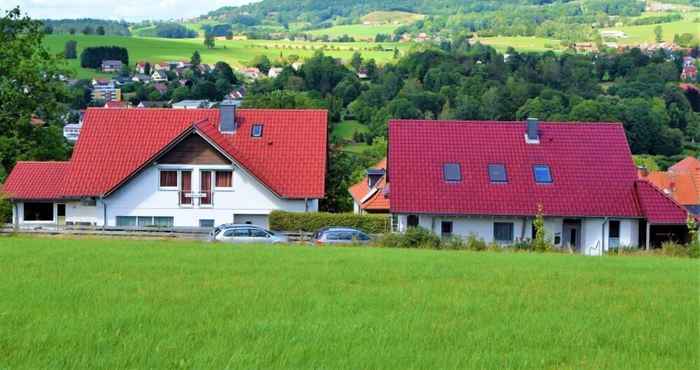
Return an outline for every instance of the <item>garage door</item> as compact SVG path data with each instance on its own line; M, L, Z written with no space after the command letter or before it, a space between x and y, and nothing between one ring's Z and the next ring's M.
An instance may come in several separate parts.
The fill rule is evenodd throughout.
M258 226L265 228L268 228L268 215L264 215L242 214L234 214L234 224L250 224Z

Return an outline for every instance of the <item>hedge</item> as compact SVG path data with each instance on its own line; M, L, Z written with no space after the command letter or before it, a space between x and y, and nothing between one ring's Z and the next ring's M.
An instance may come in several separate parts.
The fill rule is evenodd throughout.
M353 227L372 234L378 234L390 231L390 217L387 215L360 215L349 213L325 213L317 212L305 213L277 211L273 211L269 217L269 222L270 228L274 230L291 231L298 231L313 232L324 227L336 226Z

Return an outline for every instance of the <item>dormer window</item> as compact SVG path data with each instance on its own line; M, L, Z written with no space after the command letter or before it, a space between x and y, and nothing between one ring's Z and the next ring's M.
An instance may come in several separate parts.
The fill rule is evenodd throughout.
M461 181L461 169L459 163L447 163L443 165L443 176L445 181L450 182L457 182Z
M252 128L251 129L251 137L262 137L263 133L263 125L261 124L253 124Z
M507 174L506 170L505 165L501 164L488 164L488 170L489 178L492 183L506 183L508 182L507 178Z
M549 166L545 165L536 165L533 167L534 177L536 182L539 183L544 183L544 184L553 182Z

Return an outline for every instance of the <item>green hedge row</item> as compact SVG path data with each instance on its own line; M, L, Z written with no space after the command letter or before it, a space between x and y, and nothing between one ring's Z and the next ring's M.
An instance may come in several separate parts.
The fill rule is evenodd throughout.
M360 215L349 213L327 213L315 212L305 213L277 211L273 211L269 217L269 225L272 230L291 231L300 231L313 232L323 227L336 226L343 226L356 228L372 234L378 234L390 231L390 217L387 215Z

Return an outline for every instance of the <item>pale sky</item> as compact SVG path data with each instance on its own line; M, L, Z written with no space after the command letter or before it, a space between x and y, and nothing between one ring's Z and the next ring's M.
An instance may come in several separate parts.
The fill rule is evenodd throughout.
M58 19L69 18L91 18L136 21L151 19L156 20L190 18L205 14L222 6L234 6L249 3L256 0L122 0L110 1L88 0L0 0L0 10L4 16L5 11L19 5L23 14L29 14L30 17L39 19L44 18Z

